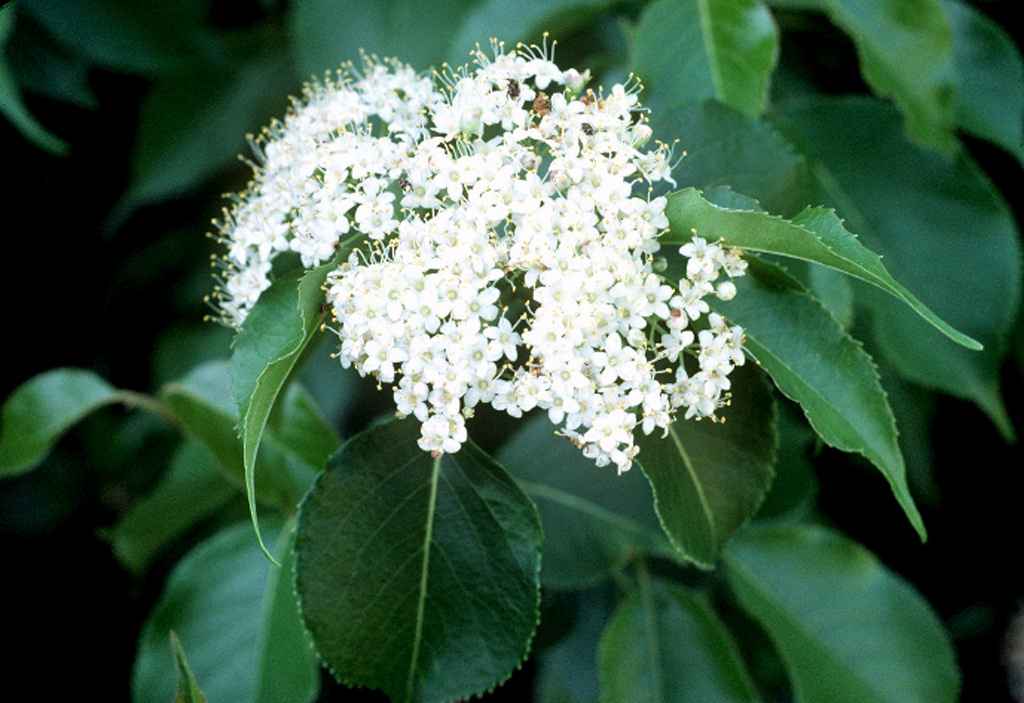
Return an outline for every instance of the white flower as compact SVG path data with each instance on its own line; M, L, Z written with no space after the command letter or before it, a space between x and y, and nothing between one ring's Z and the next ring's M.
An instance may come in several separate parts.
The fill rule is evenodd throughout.
M603 452L610 453L621 444L629 444L632 440L632 428L635 423L634 418L623 410L618 408L596 417L592 427L584 434L584 441L596 443Z
M422 425L421 436L418 443L423 450L438 453L456 453L467 438L464 418L458 414L453 415L437 414L429 417Z
M468 296L463 297L453 306L452 315L457 319L464 319L471 316L478 317L484 320L492 320L498 315L498 308L495 304L501 295L497 287L486 287Z
M522 342L522 338L513 328L507 319L503 317L495 325L487 327L484 331L484 335L489 339L491 348L498 352L497 359L503 355L510 361L516 361L518 354L517 347Z
M384 382L391 383L394 379L394 364L402 362L407 358L405 352L394 346L389 346L386 340L371 339L362 349L367 358L362 364L362 370L366 373L377 373Z
M666 281L654 263L660 236L669 226L666 197L650 195L659 182L673 185L671 150L653 141L633 83L582 94L590 73L562 69L553 61L554 43L475 56L475 65L433 80L394 60L368 59L361 72L342 72L336 80L310 87L303 102L261 139L254 181L218 226L227 252L214 296L223 321L238 328L271 283L272 260L282 252L295 251L306 268L332 259L342 242L359 236L363 241L326 280L326 298L340 342L339 364L393 386L396 412L421 422L420 448L437 455L458 451L468 438L465 421L482 404L517 418L539 409L596 464L628 471L638 452L634 434L666 430L679 414L695 419L711 417L728 401L731 371L744 362L743 332L709 310L708 295L727 301L737 294L732 278L746 273L741 253L695 235L677 251L686 261L683 279Z
M663 319L668 318L670 314L667 302L673 295L672 287L665 285L660 277L652 273L647 275L643 288L640 293L643 299L641 305L645 317L656 315Z
M667 358L672 362L676 362L680 354L693 343L695 337L693 332L689 330L674 331L661 336L661 343Z
M715 292L716 296L723 301L729 301L734 298L737 292L735 284L731 281L724 281L716 285Z
M363 203L359 205L355 212L355 216L359 229L373 239L382 239L398 226L398 221L394 219L394 212L393 201L395 197L393 193L387 192L369 193Z
M623 345L621 338L616 332L608 336L603 347L603 351L594 352L591 357L591 362L599 371L598 381L603 385L610 385L620 378L624 380L630 380L635 376L636 362L636 351L630 347Z

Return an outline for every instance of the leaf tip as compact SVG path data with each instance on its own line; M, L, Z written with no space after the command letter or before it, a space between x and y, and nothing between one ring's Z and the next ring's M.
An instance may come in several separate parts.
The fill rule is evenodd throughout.
M281 567L281 564L266 545L263 539L259 526L255 503L254 488L249 491L249 504L251 520L258 545L266 558L277 567Z

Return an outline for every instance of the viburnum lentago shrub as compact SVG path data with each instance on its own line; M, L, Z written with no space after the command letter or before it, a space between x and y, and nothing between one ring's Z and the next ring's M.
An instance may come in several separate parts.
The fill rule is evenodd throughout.
M480 700L710 701L939 703L1024 697L1024 614L1014 619L977 558L950 591L934 575L963 560L965 535L982 544L999 525L966 517L1004 514L1019 482L998 471L965 476L939 429L966 426L992 440L1020 433L1001 380L1022 379L1011 351L1022 286L1019 226L999 191L1013 191L992 154L1020 155L1024 108L1024 64L1011 37L969 3L943 1L778 3L761 0L643 0L626 3L440 3L297 0L208 13L153 13L149 3L63 3L23 0L2 6L0 121L54 153L65 145L47 136L96 102L82 79L46 83L69 65L144 79L150 89L98 96L102 114L134 128L130 182L117 202L102 177L79 193L112 229L144 237L111 261L87 277L92 297L111 298L110 318L159 303L162 322L123 335L101 315L79 321L100 333L87 352L13 326L41 359L94 358L111 379L86 368L55 368L22 380L0 407L1 532L24 532L23 553L36 553L39 534L81 531L80 513L96 516L85 537L110 541L101 580L163 589L121 634L138 636L131 682L133 701L296 702L336 699L431 703ZM250 139L241 177L252 176L214 223L215 272L208 325L168 292L190 285L203 252L137 209L176 199L179 223L203 219L248 126L263 120L269 99L285 112ZM965 606L992 612L984 660L968 638L951 639ZM100 173L130 145L99 155L72 129L68 168ZM55 156L32 155L12 144L18 173L61 173ZM882 560L835 525L860 533L866 515L874 544L889 537ZM38 125L20 100L20 91L46 94ZM576 38L557 64L549 24ZM539 43L473 45L494 30ZM996 447L989 464L1017 466L1020 451ZM26 202L50 198L23 177ZM901 575L931 553L933 566ZM38 569L21 569L27 594Z
M421 424L420 448L436 455L457 452L467 438L466 421L482 403L517 418L535 408L543 408L559 431L598 464L627 471L638 453L633 431L666 431L675 417L716 420L716 410L729 402L730 372L744 363L743 330L708 310L707 296L730 300L737 292L730 278L744 275L746 264L737 252L696 236L678 250L687 259L685 278L665 280L658 237L668 226L665 197L654 195L659 184L671 184L672 148L653 140L635 78L606 90L587 88L589 74L555 64L553 43L507 51L495 41L490 54L477 50L472 64L425 76L395 59L364 58L362 67L347 65L326 80L310 84L283 121L273 123L254 143L259 159L252 182L217 227L226 249L214 297L220 320L238 328L270 282L273 260L284 252L295 252L307 268L330 261L343 238L357 233L366 240L327 277L326 290L342 364L391 386L399 416L415 415Z

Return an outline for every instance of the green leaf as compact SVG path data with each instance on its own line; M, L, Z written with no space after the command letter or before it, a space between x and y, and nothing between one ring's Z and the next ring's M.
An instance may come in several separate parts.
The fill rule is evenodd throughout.
M19 0L19 6L36 19L62 42L99 64L130 73L156 74L179 71L202 60L215 60L220 57L220 47L213 30L206 26L209 0L180 0L164 3L141 3L136 0L80 0L70 3L59 0Z
M381 399L370 379L361 378L357 373L339 373L339 363L335 353L338 347L338 338L331 334L312 344L307 352L297 379L311 393L316 404L331 424L337 427L344 427L350 419L368 411L360 399L360 394L368 392Z
M951 0L943 0L943 7L952 27L954 60L957 95L956 113L958 124L972 134L997 144L1024 161L1024 62L1012 39L994 22L970 6Z
M879 350L905 377L917 383L978 402L1008 436L1013 432L999 396L999 370L1020 297L1021 283L1019 238L1012 214L979 168L962 152L952 161L909 144L900 133L898 115L890 108L870 98L836 98L790 105L776 121L810 159L825 201L837 208L869 247L883 255L891 274L918 293L936 313L986 346L981 354L950 346L905 307L869 288L858 286L857 301L867 309Z
M854 283L851 278L834 269L818 266L802 260L787 260L785 267L788 273L798 280L829 312L833 316L843 329L849 330L853 324L855 315ZM708 199L718 205L722 205L708 195Z
M876 0L872 2L857 0L822 0L822 4L834 22L850 35L857 49L864 77L875 93L892 99L904 115L907 133L918 143L949 153L957 150L958 143L954 134L956 101L956 87L953 77L953 34L939 0ZM885 152L870 150L876 154Z
M262 555L248 526L240 523L221 532L192 550L173 570L160 599L143 628L133 675L133 699L139 703L172 699L176 672L166 656L167 632L175 630L189 652L192 665L211 701L305 702L314 700L320 687L316 659L304 635L291 589L292 531L286 527L281 532L278 554L284 566L275 568Z
M42 149L56 155L61 155L67 152L67 145L61 140L51 134L35 120L23 103L12 72L7 62L0 57L0 112L8 118L27 139Z
M371 4L352 0L299 0L292 10L290 20L293 50L299 71L307 75L319 75L338 66L344 61L357 60L361 49L384 57L393 56L419 70L441 63L449 54L449 48L462 18L474 4L471 0L436 0L426 12L422 4L411 0L377 0ZM460 64L472 46L465 46L461 53Z
M187 317L182 320L168 324L160 334L154 346L152 359L153 373L153 382L157 385L163 385L187 374L194 368L206 362L225 358L234 334L225 326Z
M657 0L644 11L635 30L632 58L633 70L656 91L672 96L671 102L697 102L713 97L751 117L764 111L771 74L778 59L778 32L770 11L760 0Z
M906 462L909 485L917 499L934 507L940 503L940 490L934 474L935 450L932 438L932 427L936 412L937 396L920 386L905 381L890 365L883 363L880 367L881 381L888 395L900 432L900 446Z
M24 91L41 95L54 100L67 102L83 109L94 110L98 107L98 101L89 83L89 64L85 58L72 52L64 47L29 16L23 14L18 17L18 36L7 44L6 51L10 70L17 78L17 82ZM0 24L5 13L11 17L12 10L0 9ZM0 44L4 32L0 27Z
M774 8L790 10L822 11L824 8L823 4L827 0L768 0L769 5Z
M854 291L849 279L833 269L816 266L808 266L806 272L806 280L805 284L808 289L835 318L843 329L849 329L853 323L855 311Z
M814 501L818 488L817 479L811 455L815 442L815 436L801 414L796 410L796 406L786 403L780 408L778 425L780 438L775 480L757 515L757 519L793 519L806 516L814 508Z
M447 56L449 62L455 65L467 62L469 52L479 43L485 48L492 36L506 43L506 50L512 50L518 42L541 41L543 32L547 32L555 39L566 36L577 28L587 25L594 17L612 6L614 0L520 0L511 4L505 0L481 0L470 5L450 42L450 50Z
M735 643L705 597L670 583L651 579L641 567L637 588L620 604L600 640L599 653L599 669L602 703L754 703L760 700Z
M716 185L706 190L704 195L708 201L720 207L742 210L765 211L759 200L744 193L738 192L728 185Z
M495 36L506 43L506 50L512 50L518 41L538 40L544 30L561 37L584 25L596 15L612 6L612 0L522 0L513 4L497 0L441 0L432 4L430 12L423 12L422 5L410 0L383 0L369 4L343 0L300 0L291 12L290 26L297 65L301 73L317 75L337 67L341 62L357 59L360 50L383 56L394 56L420 70L447 61L456 66L469 61L469 52L479 43L486 47L488 41Z
M689 187L672 195L666 211L672 230L661 239L667 243L682 243L689 240L694 232L711 241L722 240L726 245L746 250L796 258L829 267L869 283L899 299L946 336L968 349L981 350L981 344L948 325L889 274L880 257L859 243L855 235L848 231L833 210L817 207L809 207L791 220L761 212L720 207L706 200L698 190Z
M5 45L13 32L15 16L14 2L0 8L0 46Z
M837 270L814 265L807 261L791 260L787 263L787 270L832 314L843 329L850 329L854 318L854 297L853 288L849 278ZM724 185L707 190L704 194L707 200L720 207L745 210L765 211L758 201L736 192Z
M14 391L4 404L0 429L0 478L22 474L33 468L42 460L65 431L93 411L108 404L126 401L125 396L94 373L78 369L64 368L49 371L32 378Z
M256 487L261 499L286 511L292 511L339 442L337 434L322 418L306 391L294 385L286 391L284 398L265 435L265 447L258 464L261 469ZM238 413L231 396L230 368L226 361L214 361L199 366L182 379L161 389L161 396L175 412L187 434L204 444L216 458L224 474L238 487L244 487L246 482L242 450L237 435Z
M761 205L775 212L787 213L796 212L806 205L804 160L790 143L771 125L761 120L750 118L713 100L698 104L676 104L654 89L642 95L645 104L651 108L651 125L656 138L670 143L679 138L679 148L687 154L673 172L681 187L694 186L710 190L717 187L727 186L756 199Z
M322 659L340 682L382 689L393 701L432 703L460 699L485 692L504 681L526 657L538 618L541 527L536 508L505 471L470 441L457 453L433 458L418 447L419 423L410 420L380 424L346 442L302 503L296 547L296 585L302 616Z
M263 623L257 647L258 657L255 703L277 703L283 701L308 701L316 699L320 687L319 664L312 648L300 615L294 587L295 577L295 530L288 528L277 553L282 554L280 567L269 567L262 607Z
M186 434L206 447L216 459L222 472L239 487L244 486L244 470L236 430L238 415L232 401L229 369L224 361L212 361L198 366L182 378L166 385L160 391L160 396L178 418ZM284 506L290 497L301 498L302 492L295 497L287 482L274 481L275 476L271 474L265 481L272 482L272 486L266 486L261 494L272 503Z
M111 532L113 548L120 561L135 573L141 573L167 546L187 533L189 529L218 510L237 494L237 489L225 480L221 473L215 457L202 444L187 440L176 453L166 475L150 494L132 506Z
M702 568L712 568L727 540L756 513L771 484L778 441L776 429L776 410L770 387L752 365L734 371L731 405L720 413L724 423L678 419L670 425L667 438L660 431L640 437L637 461L653 487L656 510L665 532L680 554Z
M207 703L207 699L201 690L188 662L185 652L176 634L172 631L169 636L172 650L178 675L177 688L175 696L175 703Z
M0 113L6 116L25 137L41 148L54 154L64 154L67 150L67 145L47 131L32 116L24 105L14 74L3 52L8 37L13 29L15 10L15 5L12 3L0 8Z
M272 115L284 111L288 91L294 87L293 68L287 55L272 52L256 56L239 67L208 67L158 80L143 103L135 152L133 156L131 184L110 219L116 224L138 206L182 193L215 175L234 162L238 154L248 151L244 134L254 131Z
M950 641L929 605L905 582L880 564L869 551L838 534L821 528L806 526L780 526L752 530L732 542L726 554L727 578L742 607L763 626L774 641L791 676L797 703L951 703L958 699L959 678Z
M303 463L319 471L323 469L331 455L337 450L341 442L336 430L328 423L310 392L304 386L294 383L285 388L283 401L275 408L269 422L270 436L292 452L296 461Z
M496 454L496 460L511 472L520 486L538 506L545 533L544 558L542 577L545 586L557 588L584 588L601 582L639 553L652 553L674 558L674 553L662 534L654 511L651 490L640 471L633 471L620 475L608 467L598 467L566 439L555 435L555 428L544 413L528 420Z
M328 273L336 268L338 260L344 260L361 239L362 235L351 236L342 243L335 258L320 267L280 279L264 292L248 316L235 341L231 364L231 384L240 419L239 429L242 445L245 485L253 526L261 545L268 554L260 536L256 510L256 459L271 413L279 395L301 356L317 331L322 318L323 285Z
M714 310L745 329L747 351L773 379L784 395L800 404L811 426L826 443L843 451L861 454L877 467L887 479L895 496L923 540L927 534L906 482L906 472L897 437L895 422L873 360L839 325L832 316L791 277L778 267L753 258L746 276L735 279L738 293L729 303L714 301Z
M537 673L534 690L537 703L592 703L599 698L599 687L597 654L600 637L611 616L617 597L616 591L607 586L577 593L573 597L574 615L571 627L562 639L537 653ZM545 546L545 563L547 560L547 550Z

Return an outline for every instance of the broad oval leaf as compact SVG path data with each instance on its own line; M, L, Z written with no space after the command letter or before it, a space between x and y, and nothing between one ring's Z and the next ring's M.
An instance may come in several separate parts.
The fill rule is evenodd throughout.
M280 279L264 292L246 319L235 341L231 364L232 392L239 411L239 431L241 439L245 486L254 530L261 545L269 556L260 534L256 510L256 458L270 416L278 397L303 353L318 330L322 317L323 285L327 275L358 243L363 236L357 234L349 237L341 243L336 257L320 267Z
M173 570L162 595L143 629L133 675L133 699L139 703L173 700L175 671L165 649L169 630L180 636L196 675L211 701L252 701L256 703L303 702L314 700L320 688L317 661L303 631L292 590L293 531L286 526L281 532L277 553L283 565L275 568L262 555L247 524L239 524L222 531L192 550Z
M867 550L839 534L814 526L777 526L750 530L732 542L726 554L727 578L742 607L763 626L774 641L791 676L797 703L951 703L958 698L959 678L952 647L941 624L927 604L908 584L888 570Z
M496 460L513 474L518 484L537 503L545 533L544 558L542 577L545 586L560 588L583 588L599 583L639 553L651 553L671 557L676 556L663 536L654 510L651 489L638 470L619 475L607 467L598 467L565 438L554 435L556 428L543 413L528 420L495 455Z
M94 373L80 369L64 368L49 371L32 378L14 391L4 404L0 429L0 478L24 473L38 464L67 429L98 408L127 399L120 392Z
M619 605L601 638L599 649L599 669L602 703L756 703L760 700L735 643L705 597L672 584L652 579L641 568L637 588Z
M656 510L665 532L676 549L686 558L702 568L712 568L729 537L756 513L772 482L778 442L776 425L777 413L771 389L757 369L750 365L736 369L732 376L732 403L719 413L726 422L718 423L678 419L671 424L665 438L658 430L639 439L640 452L637 461L650 482L654 493Z
M305 623L323 661L341 683L382 689L395 702L440 703L480 694L503 682L526 657L538 618L541 529L537 510L505 470L469 441L458 453L434 457L418 448L419 426L413 419L382 423L350 439L335 456L301 505L297 543L296 589Z
M111 531L110 536L115 554L133 572L140 573L170 544L187 533L189 529L213 514L239 493L237 487L226 481L213 454L203 445L195 441L186 441L175 454L165 475L150 494L134 504Z
M1012 39L995 23L969 5L953 0L943 0L943 7L952 27L954 42L953 46L957 95L957 122L968 132L999 145L1024 162L1024 62Z
M951 28L939 0L821 0L820 5L827 10L832 20L849 34L857 48L863 76L876 94L892 99L904 115L907 133L918 143L946 152L953 152L959 147L954 134L956 87L953 78L953 37Z
M922 539L926 536L924 525L907 485L905 465L900 450L895 422L873 360L821 305L780 268L758 260L751 260L747 276L735 279L739 293L728 303L713 301L716 311L745 329L746 350L772 378L783 394L800 404L811 426L826 443L841 450L861 454L880 470L889 483L894 495Z
M787 106L775 121L808 157L824 201L836 207L867 245L884 256L887 267L896 278L921 295L939 315L986 346L981 354L948 345L903 305L869 287L859 286L856 300L866 306L878 348L906 379L977 402L1007 435L1013 434L999 395L999 369L1019 303L1021 286L1021 251L1013 215L980 169L963 152L951 160L913 146L901 134L898 115L891 107L870 98L821 98Z
M657 0L644 11L635 30L632 59L634 71L655 90L674 103L704 100L714 98L750 116L761 114L766 103L770 78L778 57L778 32L770 12L761 0Z
M811 206L791 220L758 211L721 207L710 202L697 189L687 188L672 195L666 208L672 231L661 239L668 243L683 243L695 233L709 240L722 240L726 245L742 249L795 258L829 267L873 285L900 300L953 341L969 349L981 350L981 344L947 324L890 275L879 257L861 244L831 209Z

